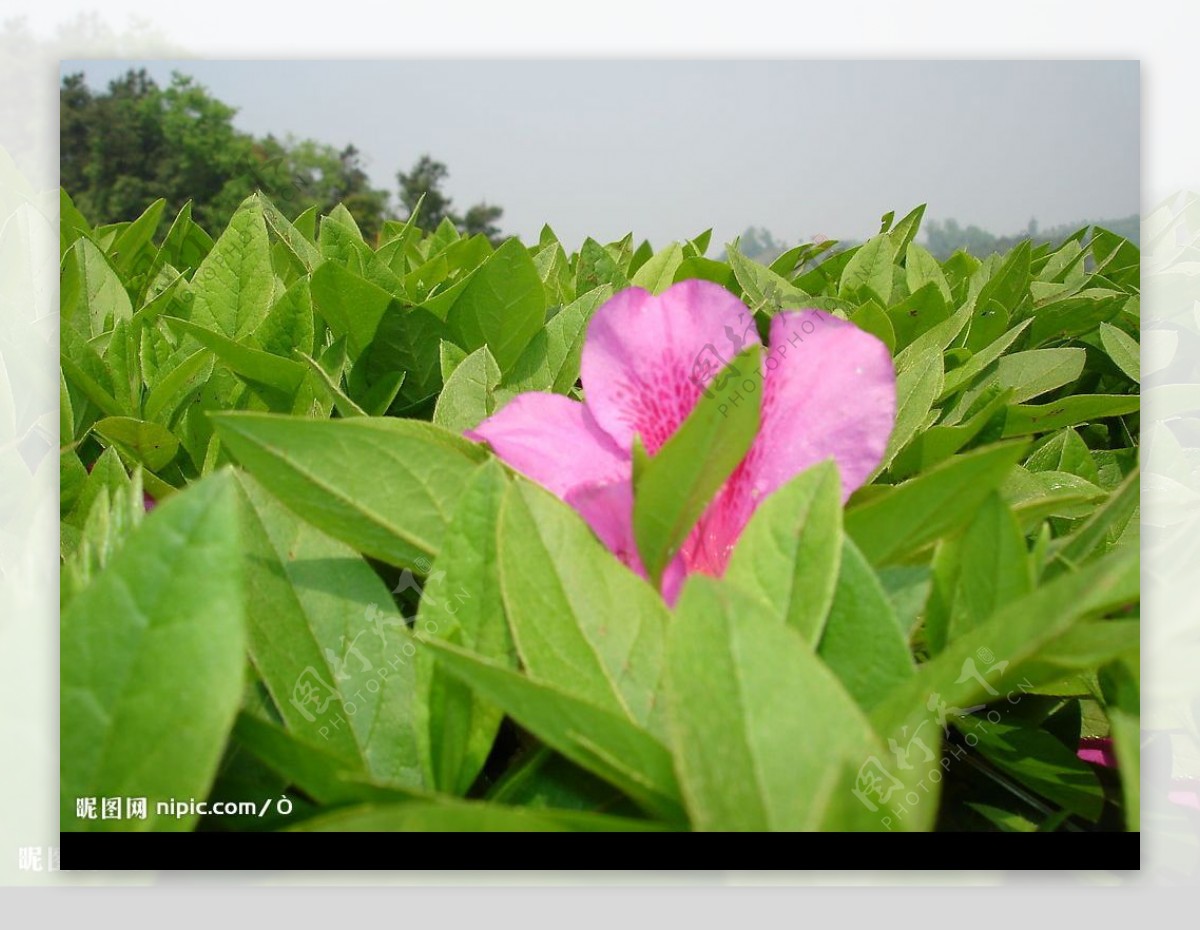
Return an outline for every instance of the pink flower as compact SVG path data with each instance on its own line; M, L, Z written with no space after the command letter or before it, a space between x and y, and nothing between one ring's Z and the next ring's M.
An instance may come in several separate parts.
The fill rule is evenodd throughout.
M1116 759L1113 747L1113 740L1109 737L1085 737L1080 739L1077 755L1080 759L1091 764L1112 768L1116 768Z
M878 339L849 323L815 309L778 313L770 323L770 351L764 354L762 373L744 371L733 384L709 384L739 350L761 342L748 307L723 287L703 280L686 280L655 297L638 287L621 291L596 310L588 329L580 363L584 403L553 393L525 392L465 435L488 443L500 459L575 507L599 537L625 564L645 577L632 528L632 446L636 434L651 457L681 425L705 390L719 390L722 399L763 389L760 429L748 453L710 504L664 575L662 591L667 603L674 603L686 575L695 572L721 577L737 539L759 503L801 471L831 457L840 471L844 501L880 463L895 419L895 374L889 351Z

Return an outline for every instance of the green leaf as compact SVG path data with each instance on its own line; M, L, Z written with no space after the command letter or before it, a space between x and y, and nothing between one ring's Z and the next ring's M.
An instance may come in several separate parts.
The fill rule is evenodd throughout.
M732 290L736 287L734 274L729 264L697 256L685 258L677 270L675 276L675 282L692 279L699 279L712 281ZM685 245L684 249L686 257L689 248Z
M190 320L197 325L213 330L231 339L240 340L252 334L266 317L271 307L274 284L269 242L261 202L252 196L241 205L191 279L193 299Z
M990 446L955 457L919 476L847 510L845 517L846 532L872 564L878 565L899 560L969 521L985 498L998 486L1025 449L1024 443L1005 443Z
M1053 341L1082 335L1096 330L1101 323L1114 319L1120 312L1127 296L1122 293L1103 288L1094 288L1045 304L1037 309L1034 315L1034 324L1030 331L1029 345L1034 347Z
M76 502L70 512L64 516L64 522L78 528L82 528L93 504L103 488L108 490L110 497L130 485L130 479L116 449L109 447L98 457L79 492Z
M772 316L784 308L798 308L812 305L813 299L786 279L763 265L744 256L736 247L730 246L727 250L730 266L752 313L761 313L767 316Z
M966 341L966 347L973 351L977 351L993 342L1008 328L1008 323L1028 298L1031 275L1031 248L1028 240L1015 247L980 290L974 305L974 315Z
M1059 388L1076 380L1083 371L1086 360L1086 351L1079 348L1057 348L1017 352L1001 357L984 377L962 395L946 415L945 420L949 423L954 423L977 410L983 397L996 390L1012 389L1012 402L1018 403Z
M559 311L534 338L507 376L497 394L498 405L521 392L539 390L567 394L579 378L582 349L588 323L598 307L612 296L612 287L605 285L590 291Z
M895 338L896 347L904 348L938 324L944 322L950 316L950 308L936 285L930 281L898 303L887 309L887 313Z
M60 255L64 255L79 237L91 237L91 226L87 220L77 208L66 190L60 186L59 200L60 208L59 216L60 232Z
M466 358L469 353L452 342L441 340L439 348L439 358L440 370L443 382L449 379L455 370Z
M997 767L1050 801L1091 821L1098 820L1104 804L1104 797L1099 780L1091 767L1053 735L1043 730L988 721L986 725L971 728L969 732L977 735L979 752Z
M542 746L522 754L488 790L485 799L497 803L541 809L545 808L611 812L621 814L637 814L637 808L619 790L546 747Z
M865 710L871 710L891 689L914 675L914 668L907 642L907 631L901 628L880 580L854 544L847 539L844 546L833 600L820 642L818 654L827 667L835 673L854 700Z
M114 261L119 274L128 285L134 285L133 293L140 292L144 283L133 280L138 273L145 275L154 261L152 239L159 225L166 203L164 199L160 198L155 201L135 220L129 223L116 238L108 252Z
M297 220L297 225L293 225L281 211L267 198L261 194L256 195L266 222L307 271L313 272L324 260L319 249L298 227L306 213L310 219L315 218L315 210L306 211Z
M339 385L322 366L319 362L307 355L297 352L298 357L309 367L310 374L325 391L341 416L345 418L367 416L367 412L352 399L344 393Z
M130 412L111 393L111 380L103 363L90 347L83 343L72 345L70 330L62 330L62 340L67 351L60 354L60 363L69 388L76 388L81 396L78 401L85 399L93 404L103 413L110 416L123 416ZM68 352L81 355L82 364L77 363Z
M959 335L970 318L971 309L969 305L961 308L949 317L937 323L915 339L899 353L895 356L895 365L898 373L912 366L914 360L932 348L944 352Z
M496 405L495 393L502 373L486 345L469 354L446 381L437 402L433 417L434 423L452 432L460 434L466 430L474 428L494 412Z
M155 261L156 266L161 267L168 264L176 268L196 269L214 246L213 239L192 219L192 204L189 200L179 211L167 233Z
M693 828L702 831L802 831L819 827L840 783L843 764L867 757L875 741L866 719L803 638L747 595L702 576L690 577L668 631L668 696L673 752Z
M240 478L243 506L243 544L255 572L247 583L246 604L251 658L290 733L339 759L348 771L361 772L394 784L415 788L425 786L418 754L416 729L420 720L414 670L415 649L388 590L360 555L297 518L250 478Z
M189 830L197 817L157 813L156 802L206 797L242 695L244 659L240 578L242 569L231 475L223 474L204 480L156 508L92 584L78 594L61 617L61 823L64 830L106 829ZM90 820L77 817L77 798L146 797L147 819Z
M566 254L561 245L555 240L544 245L534 254L533 259L544 285L547 306L562 306L575 298L573 277Z
M629 282L618 266L612 255L600 244L589 237L584 242L578 255L576 273L575 294L582 295L595 288L604 285L611 285L615 291L629 287Z
M921 431L889 464L889 473L894 478L899 479L924 471L944 461L978 437L985 442L998 439L1002 430L1007 408L1012 396L1012 391L992 388L990 399L968 419L958 424L938 424Z
M311 279L311 295L317 309L336 337L345 336L351 359L357 359L375 339L385 313L395 300L391 293L353 273L334 262L325 262L313 273Z
M389 802L423 799L425 795L410 788L371 779L348 767L344 761L321 746L306 742L275 724L243 712L238 716L233 733L234 738L269 768L321 804L335 805L366 801Z
M761 390L747 391L741 404L736 399L742 392L718 387L731 378L740 378L747 369L746 379L760 378L761 350L757 345L741 352L715 377L681 426L652 457L634 486L633 526L638 549L649 577L659 586L664 571L711 500L744 457L758 432Z
M674 824L685 820L681 805L679 789L670 752L658 740L626 718L606 711L551 685L539 683L498 664L436 640L426 642L446 670L502 710L553 749L622 790L643 809Z
M1140 716L1140 678L1138 653L1134 651L1100 670L1098 677L1110 726L1124 800L1123 809L1128 831L1140 830L1140 753L1141 739Z
M284 358L234 341L212 330L206 329L190 321L167 317L165 321L167 325L194 338L199 344L213 352L219 360L244 380L269 387L280 392L288 399L294 397L305 377L305 368L303 364L288 358Z
M896 335L888 313L875 299L870 299L850 316L850 321L863 330L873 335L887 346L889 354L894 353L897 341Z
M258 348L275 355L290 359L294 349L311 356L314 343L314 321L312 301L308 277L300 277L276 301L261 325L253 335Z
M228 412L212 416L217 434L240 463L275 496L310 523L363 553L404 568L418 567L418 560L431 560L437 553L451 511L478 463L487 456L483 448L423 422L371 417L323 421L245 412Z
M962 365L947 374L946 381L939 399L948 398L979 375L990 365L1002 356L1030 324L1031 320L1026 320L1003 334L987 346L974 354ZM1009 376L1002 379L1006 386L1019 379L1015 376Z
M107 346L104 353L104 362L108 366L117 399L131 411L139 411L141 404L142 377L140 370L140 340L135 336L134 325L129 321L122 320L117 322L109 336Z
M897 411L895 422L883 457L877 470L883 472L901 451L915 438L927 419L935 400L942 392L944 377L942 352L935 348L931 348L913 359L913 363L897 375L896 386Z
M862 294L864 289L873 294L886 306L891 298L893 282L894 247L890 238L885 234L875 236L857 249L844 267L838 286L838 297L853 298Z
M982 504L960 539L946 540L940 545L934 561L934 583L926 614L926 642L933 653L939 652L946 643L983 624L1001 607L1029 593L1033 586L1033 577L1029 557L1021 527L998 494L993 492Z
M1038 825L1022 815L986 804L973 802L966 802L966 806L977 812L1001 832L1024 832L1031 833L1038 832Z
M829 460L806 470L765 499L755 511L734 549L725 577L747 591L759 594L779 619L796 630L814 647L820 640L837 582L842 550L841 484L836 465Z
M517 239L510 239L494 252L472 277L449 311L445 321L461 346L472 351L487 344L502 372L508 372L545 322L545 294L538 272L527 250Z
M1009 408L1003 432L1005 438L1047 432L1096 420L1136 412L1140 407L1140 397L1133 395L1095 395L1081 394L1066 397L1043 405L1016 405Z
M147 419L168 425L179 407L196 391L201 389L211 376L216 356L206 349L200 349L189 356L156 381L146 397L144 404L144 414Z
M635 273L631 281L633 286L640 287L655 295L660 294L673 283L675 274L683 260L683 249L679 243L672 243L649 258Z
M705 230L686 243L684 247L685 257L703 257L709 246L712 234L712 229L710 228Z
M462 495L430 577L423 589L415 629L419 635L448 642L515 669L517 660L502 601L497 532L502 509L510 488L504 471L498 464L491 461L481 467ZM425 714L418 736L430 783L436 790L454 794L467 793L488 757L503 715L495 706L479 698L459 680L450 676L424 652L418 656L417 669L420 698L417 705Z
M924 719L931 694L948 708L965 708L1023 693L1062 677L1064 669L1079 668L1075 647L1061 648L1076 629L1110 628L1112 621L1089 621L1137 597L1139 581L1137 552L1119 550L1078 572L1066 574L1003 607L986 622L949 643L941 653L921 665L914 677L891 692L871 713L878 732L886 736L919 719ZM1103 662L1129 647L1127 640L1118 636L1099 649L1089 649L1083 663Z
M87 471L75 451L63 450L60 454L60 517L65 518L71 511L87 482L89 476Z
M398 370L406 373L398 397L404 408L397 415L428 415L433 400L442 385L440 369L440 343L447 335L445 324L431 313L419 307L404 307L392 302L381 317L373 340L366 352L364 366L360 360L352 372L353 377L365 371L366 380L373 384L383 383L394 377Z
M78 238L64 258L60 291L60 312L64 329L70 328L86 339L110 331L118 321L130 319L133 313L130 299L121 281L103 254L89 238Z
M1093 504L1106 496L1104 490L1078 476L1063 472L1045 472L1031 473L1017 465L1006 477L1000 488L1001 494L1012 508L1024 531L1028 533L1047 517L1073 518L1086 515L1091 512Z
M919 244L913 242L908 245L905 254L905 263L906 281L910 294L916 294L923 286L933 283L947 304L953 299L948 283L940 265L931 253Z
M1088 446L1074 429L1068 428L1055 434L1046 442L1040 445L1028 458L1024 464L1025 468L1033 472L1054 471L1065 472L1076 475L1087 480L1093 484L1099 484L1100 478L1098 468Z
M655 732L662 732L658 691L661 678L663 641L669 615L659 595L608 551L572 509L537 487L520 481L507 499L502 519L499 559L505 606L514 640L528 675Z
M1114 548L1137 511L1140 503L1140 470L1135 468L1116 490L1112 492L1102 506L1095 509L1082 525L1068 536L1055 541L1050 551L1050 560L1046 570L1046 578L1052 578L1064 571L1078 567L1084 561L1095 554L1102 555Z
M918 233L926 208L927 204L920 204L899 220L889 233L889 237L893 242L895 254L905 253L907 248Z
M1140 382L1140 348L1138 342L1122 330L1107 323L1101 323L1099 327L1099 335L1106 352L1116 365L1135 382Z
M136 468L131 478L126 478L119 463L105 484L85 484L82 490L90 495L77 538L72 542L64 532L63 547L64 561L61 569L60 608L65 609L79 591L90 585L93 579L111 560L141 523L145 513L145 505L141 470ZM71 524L63 522L64 530L71 528Z
M93 427L96 433L125 452L152 471L160 471L175 457L179 447L179 440L161 424L127 417L108 417L97 422Z

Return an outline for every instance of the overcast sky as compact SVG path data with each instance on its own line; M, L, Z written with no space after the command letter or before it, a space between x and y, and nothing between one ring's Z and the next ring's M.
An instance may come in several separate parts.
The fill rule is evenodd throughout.
M1033 216L1044 226L1139 213L1139 67L1137 62L479 61L313 62L184 61L64 61L63 72L82 71L98 90L129 67L143 67L164 85L174 69L192 75L218 98L238 108L237 127L258 135L309 137L338 146L353 142L363 153L375 185L396 191L395 173L428 152L450 168L446 191L460 210L483 198L504 208L503 230L531 239L547 221L570 246L589 235L607 242L629 231L660 244L714 227L714 245L726 242L749 225L763 226L787 243L822 236L862 238L876 231L880 214L928 202L928 217L957 219L1001 234L1021 231Z

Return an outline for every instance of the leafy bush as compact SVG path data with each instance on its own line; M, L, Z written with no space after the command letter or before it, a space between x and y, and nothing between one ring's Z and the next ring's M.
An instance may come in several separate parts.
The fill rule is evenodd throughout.
M933 257L917 241L921 207L858 247L830 255L825 244L794 247L765 267L730 245L725 262L708 259L709 233L656 250L627 238L568 253L548 226L534 246L389 221L372 249L345 209L290 220L259 194L249 197L214 241L183 208L159 242L160 201L134 222L93 229L62 195L62 821L64 829L196 829L202 817L157 808L172 798L257 802L286 795L295 809L206 818L205 829L554 830L1138 829L1138 249L1105 229L1083 229L1056 246L1022 243L1005 255ZM689 277L715 281L743 300L762 326L780 309L814 307L848 319L879 338L894 354L899 410L883 464L844 508L827 464L802 472L753 516L724 579L692 578L674 609L604 548L575 512L461 436L522 391L579 395L580 353L589 318L612 294L634 284L656 293ZM93 819L88 798L146 797L146 818ZM1096 767L1077 755L1081 739L1112 739L1117 768Z

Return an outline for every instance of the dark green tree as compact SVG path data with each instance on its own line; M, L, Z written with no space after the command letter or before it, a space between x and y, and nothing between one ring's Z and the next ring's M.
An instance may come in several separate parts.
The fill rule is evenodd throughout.
M421 156L409 172L398 171L399 199L410 217L420 204L415 223L418 227L428 232L435 229L447 218L465 235L482 234L495 243L503 238L497 223L503 213L503 208L483 202L472 206L461 216L453 211L451 199L442 190L442 184L449 175L445 165L427 154Z
M243 199L255 190L263 190L287 213L294 216L311 205L325 213L342 201L368 237L374 237L390 214L388 191L372 188L357 149L351 144L341 149L307 140L258 139L233 127L236 110L213 97L191 78L175 73L169 86L161 89L144 71L131 71L110 83L106 93L91 93L81 73L64 76L60 91L61 182L85 216L97 224L134 219L158 196L168 201L167 217L191 199L194 219L215 232L225 225Z
M409 217L421 205L415 221L418 227L429 232L436 229L444 219L454 220L451 210L451 200L441 191L441 185L448 175L447 166L423 154L409 172L398 172L399 198Z

